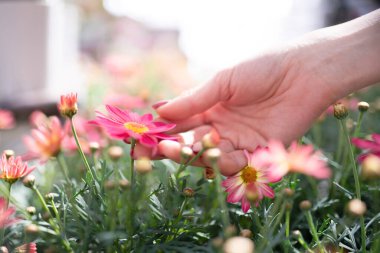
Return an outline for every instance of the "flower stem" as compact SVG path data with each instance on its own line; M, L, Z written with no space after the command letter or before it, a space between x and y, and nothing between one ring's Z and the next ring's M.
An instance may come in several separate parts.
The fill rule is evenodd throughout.
M325 250L320 241L318 235L317 231L314 224L310 210L307 210L305 214L306 216L307 221L309 225L310 231L315 242L316 242L317 246L318 247L320 252L323 253L325 252Z
M361 128L362 122L363 120L364 112L360 111L359 116L356 127L354 132L353 137L357 137L359 135Z
M223 190L222 187L222 176L220 172L219 168L216 161L213 161L212 163L212 167L216 175L215 176L215 180L217 191L217 198L221 209L222 221L224 228L226 228L230 223L229 218L229 214L225 199L225 195ZM200 151L197 155L200 153L201 153Z
M134 151L136 144L136 140L132 138L131 140L130 155L130 174L131 182L131 186L132 192L135 184L135 178L134 161Z
M286 210L285 218L286 228L285 232L286 238L290 239L289 238L290 234L290 215L291 209L287 209L289 210Z
M8 209L9 205L9 203L11 196L11 190L12 184L10 183L8 183L8 195L6 203L6 208L4 209ZM2 229L1 227L0 237L0 241L2 246L4 244L5 228L4 226Z
M194 162L199 159L199 157L207 150L203 148L196 154L196 155L182 166L181 171L183 171L190 165Z

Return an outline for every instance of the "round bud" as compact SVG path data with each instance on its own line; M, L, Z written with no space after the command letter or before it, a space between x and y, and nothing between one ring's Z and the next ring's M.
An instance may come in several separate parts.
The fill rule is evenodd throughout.
M184 188L183 193L185 196L186 197L193 197L195 195L195 191L191 188L187 187L188 188Z
M334 117L340 120L345 119L348 115L348 111L345 105L341 103L337 103L335 104L334 105Z
M97 151L99 150L100 146L98 142L92 141L94 142L90 142L89 145L89 147L91 151L92 155L93 154Z
M142 157L135 161L135 168L138 173L144 174L148 173L152 170L152 166L151 161L149 158L145 157Z
M215 174L214 170L212 168L208 167L207 166L204 170L204 176L205 178L210 180L214 179L216 175Z
M220 157L221 156L221 152L219 148L211 148L206 150L205 155L206 159L212 163L216 162Z
M254 251L254 245L253 241L247 238L239 236L234 237L230 238L225 242L223 249L223 252L226 253L253 253Z
M34 235L39 233L39 227L37 225L33 224L28 224L27 226L26 224L24 231L25 229L25 233L30 235Z
M4 246L1 246L0 249L0 253L9 253L8 249Z
M252 236L252 231L248 229L242 229L240 232L240 234L242 237L251 238Z
M8 159L13 156L15 156L15 152L13 150L7 149L8 150L4 150L3 154L4 153L6 157L6 159Z
M108 190L112 190L115 189L116 185L114 181L112 180L108 180L104 182L104 189Z
M369 109L370 105L366 102L362 101L360 102L359 102L357 106L359 111L361 112L365 112Z
M49 221L49 220L51 217L50 213L48 212L44 212L42 215L42 219L45 221Z
M301 238L302 236L302 232L301 234L300 230L294 230L293 232L292 230L292 235L297 238Z
M285 188L283 191L284 196L288 198L290 198L294 196L294 190L293 190L289 188Z
M214 129L213 128L210 132L203 136L202 141L202 147L205 149L214 148L218 145L220 141L220 137L216 130Z
M36 212L36 208L33 206L28 206L26 209L27 213L30 215L34 215Z
M187 160L188 158L192 157L194 153L193 154L193 150L189 147L187 146L183 146L185 147L182 147L181 151L181 155L183 159Z
M120 187L123 189L127 189L130 188L130 184L129 180L125 179L121 179L120 181L119 179L119 183L118 181Z
M350 200L347 206L347 211L350 215L355 217L359 217L364 215L367 209L366 204L362 201L358 199L354 199Z
M49 201L53 201L55 196L55 194L53 193L49 193L45 195L45 200L51 202Z
M23 180L23 182L24 186L29 188L33 188L35 183L35 176L33 175L27 175Z
M307 211L311 209L312 205L310 201L308 200L303 200L305 201L301 201L299 205L299 208L304 211Z
M119 160L123 155L124 151L120 146L111 146L108 150L108 154L111 159L115 161Z
M375 179L380 179L380 158L377 156L373 155L369 155L363 160L362 165L362 169L361 174L364 179L372 179L377 180Z

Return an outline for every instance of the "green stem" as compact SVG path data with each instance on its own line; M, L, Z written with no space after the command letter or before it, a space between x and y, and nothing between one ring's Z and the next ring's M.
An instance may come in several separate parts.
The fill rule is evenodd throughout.
M304 247L305 250L310 253L314 253L315 252L311 250L308 246L302 235L302 233L297 239L299 243L300 243L302 247Z
M222 217L222 221L224 228L228 228L227 227L230 223L229 218L229 214L228 209L226 203L225 196L224 192L222 188L222 176L216 161L213 161L212 163L212 167L216 175L215 176L215 180L217 192L217 197L219 204L220 208L222 209L221 211ZM200 153L201 153L200 151L197 155Z
M199 159L199 157L207 150L203 148L195 155L195 156L186 163L185 164L182 168L182 172L183 171L190 165L194 162Z
M289 208L287 211L286 209L286 214L285 219L286 227L285 234L288 239L289 239L290 233L290 214L291 210Z
M132 191L133 191L135 183L135 178L134 161L134 151L136 144L136 140L132 138L131 140L130 155L130 169L131 183L131 187Z
M9 206L9 204L11 196L11 191L12 183L8 183L8 195L6 203L6 208L5 208L6 210ZM1 227L0 238L1 245L4 245L5 229L5 227L3 227L2 229Z
M310 231L315 242L316 242L317 246L318 247L320 252L323 253L325 252L325 250L321 243L319 239L318 234L313 221L312 216L310 211L309 210L305 212L307 221L309 225Z
M353 137L357 137L359 134L361 129L364 113L365 112L360 111L359 116L356 127L354 132Z

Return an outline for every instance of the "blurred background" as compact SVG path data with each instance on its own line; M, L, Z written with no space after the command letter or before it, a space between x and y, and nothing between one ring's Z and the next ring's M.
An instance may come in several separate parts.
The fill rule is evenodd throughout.
M233 0L198 0L188 1L166 0L0 0L0 149L10 148L22 153L22 135L29 130L27 122L30 113L35 110L41 110L48 114L56 114L56 104L60 95L71 91L78 92L81 103L86 108L89 115L102 104L107 103L130 109L143 110L159 99L172 97L185 89L205 81L219 70L249 58L268 47L291 40L309 31L343 22L365 14L379 7L380 0Z

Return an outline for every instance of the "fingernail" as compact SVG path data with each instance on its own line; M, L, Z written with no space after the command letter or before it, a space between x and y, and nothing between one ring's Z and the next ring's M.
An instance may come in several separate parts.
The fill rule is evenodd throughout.
M166 100L161 100L163 101L160 101L152 105L152 108L156 110L157 109L162 106L168 103L170 101Z

